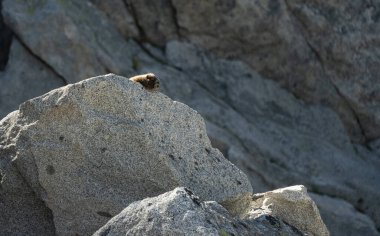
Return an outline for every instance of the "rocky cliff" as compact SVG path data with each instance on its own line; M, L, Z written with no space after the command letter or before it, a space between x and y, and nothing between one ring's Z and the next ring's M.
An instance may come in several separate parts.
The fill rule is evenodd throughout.
M172 100L160 93L147 90L140 84L119 76L110 74L89 79L57 89L23 103L18 110L11 113L0 121L0 171L1 175L0 202L1 235L90 235L99 229L95 235L166 235L180 232L184 235L216 235L221 234L258 235L300 235L304 234L329 235L314 203L307 194L303 187L255 196L247 176L224 157L220 151L212 147L206 133L205 124L199 114L184 104ZM180 186L187 186L181 189L174 189ZM226 209L217 203L225 204Z
M333 235L379 235L380 219L378 199L380 194L380 84L377 76L379 68L378 28L380 1L341 1L263 0L255 1L233 0L217 0L197 2L178 0L139 1L127 0L97 1L44 0L22 1L2 0L2 20L0 24L1 45L0 60L0 115L5 116L23 102L57 87L93 76L110 72L128 77L140 73L153 72L162 79L163 93L174 99L181 101L200 112L206 122L206 127L212 146L218 148L223 155L246 173L256 193L300 183L308 187ZM337 209L330 208L333 202Z

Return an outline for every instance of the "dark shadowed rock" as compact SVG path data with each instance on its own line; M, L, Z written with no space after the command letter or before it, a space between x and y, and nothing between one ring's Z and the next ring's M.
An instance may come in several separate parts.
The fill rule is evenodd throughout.
M8 61L10 48L11 44L12 36L11 30L4 24L2 15L0 14L0 43L1 47L0 54L0 71L3 71ZM1 13L2 7L2 1L0 1L0 13Z
M312 198L317 204L322 218L329 230L332 235L341 235L354 236L358 235L375 236L380 236L380 233L376 229L374 222L367 216L362 213L358 212L351 204L343 200L336 198L332 198L327 196L323 196L315 194L309 194Z

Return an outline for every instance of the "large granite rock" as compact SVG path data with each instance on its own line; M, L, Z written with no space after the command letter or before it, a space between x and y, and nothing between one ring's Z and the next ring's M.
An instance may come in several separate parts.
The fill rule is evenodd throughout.
M172 191L153 198L149 198L133 203L126 208L119 214L111 219L107 224L95 232L94 236L150 235L154 236L165 235L202 235L206 236L249 235L304 235L297 228L263 211L261 215L253 217L234 217L224 208L216 202L212 201L203 202L187 188L177 188Z
M222 155L217 149L213 148L207 136L203 120L199 114L182 103L173 101L159 92L149 92L140 85L122 77L110 74L93 78L57 89L22 104L20 109L1 121L0 145L1 173L6 179L8 171L16 168L23 179L39 199L43 200L53 215L55 229L58 235L89 235L103 225L109 218L118 213L131 202L166 192L178 186L187 186L204 200L222 201L237 194L252 191L248 178Z

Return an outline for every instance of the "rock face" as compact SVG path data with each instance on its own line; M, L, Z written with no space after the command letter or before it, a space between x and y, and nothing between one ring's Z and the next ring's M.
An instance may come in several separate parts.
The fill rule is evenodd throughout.
M12 151L15 147L13 141L4 141L4 135L12 135L8 133L15 125L17 117L17 112L13 112L0 122L0 133L1 137L0 148L0 209L1 214L0 219L0 235L31 235L35 236L42 235L55 235L55 228L51 211L46 206L39 196L37 196L31 187L17 168L9 163L14 157L14 152L12 155ZM9 152L3 152L7 149Z
M197 110L206 118L208 133L214 146L219 148L227 158L248 174L254 189L263 192L286 185L301 183L306 185L310 191L344 199L361 211L369 215L375 222L379 222L380 216L377 206L380 186L380 160L378 156L361 145L353 145L339 117L333 110L321 105L309 105L298 99L272 81L266 80L259 75L245 64L237 61L218 59L198 50L191 44L172 41L166 45L166 56L176 69L158 64L141 56L142 71L155 71L161 77L164 93L186 103Z
M5 20L21 41L30 48L33 53L38 55L45 62L54 68L55 72L71 83L79 80L111 71L120 74L126 74L131 73L132 61L131 52L130 48L121 35L114 27L110 26L109 21L104 21L105 15L92 5L84 1L59 1L50 0L46 1L33 1L26 5L24 2L3 1L3 13ZM45 42L40 38L56 38L56 40ZM40 36L34 38L35 34Z
M248 178L222 155L217 149L211 147L203 121L199 114L182 103L173 101L161 93L147 91L139 84L111 74L90 79L55 90L22 104L19 110L2 120L0 124L1 130L0 142L1 172L6 182L9 171L17 169L18 173L39 199L43 200L53 215L55 229L58 235L88 235L103 225L109 218L118 213L131 202L166 192L178 186L188 186L204 200L213 200L220 201L237 194L252 191ZM8 184L17 185L16 181Z
M255 218L265 214L274 216L294 226L298 229L305 235L329 235L329 232L322 220L317 207L313 201L308 195L305 187L301 185L302 186L294 186L280 189L260 194L247 193L239 196L234 197L223 202L222 205L233 214L238 216L241 218Z
M345 203L341 215L347 218L364 213L368 227L374 224L380 230L380 210L378 206L380 179L379 66L379 3L374 1L262 0L255 1L237 0L213 0L194 3L190 1L176 0L139 1L135 0L113 0L109 5L99 0L68 1L56 0L30 0L27 4L22 1L2 0L2 20L0 16L0 39L4 43L0 51L0 116L17 109L20 102L66 83L72 83L91 76L110 72L127 77L152 72L162 79L163 92L171 98L185 103L198 111L205 119L207 131L213 145L246 173L258 193L285 186L303 184L313 193ZM346 231L356 232L363 224L345 224ZM336 220L322 213L328 226L335 225ZM14 37L10 50L10 33ZM323 207L328 203L315 201Z
M65 80L58 76L42 62L32 55L27 50L17 39L13 39L12 43L7 67L2 71L0 71L0 81L1 85L0 94L0 118L5 117L6 115L14 110L22 103L29 99L33 98L49 91L52 89L65 85Z
M227 58L238 58L248 63L261 75L275 80L306 101L316 103L327 104L339 114L352 139L357 142L371 141L380 137L379 107L373 104L379 101L380 88L377 77L379 70L376 66L379 62L376 41L379 37L378 20L378 3L363 1L357 3L333 1L327 3L316 0L311 1L301 0L274 1L270 0L249 1L241 0L214 0L195 3L184 0L162 1L144 5L143 1L128 1L136 10L139 25L150 42L163 46L168 39L184 38L193 43L220 56ZM157 9L168 14L149 14ZM153 17L143 17L148 14Z
M9 51L11 43L12 38L12 34L9 28L4 24L2 15L0 15L0 43L1 47L0 56L0 71L2 71L4 70L8 60L9 55ZM2 5L0 0L0 13L2 9Z
M268 214L250 218L235 218L225 209L220 205L213 201L203 202L189 190L185 188L177 188L172 191L153 198L148 198L138 202L133 203L116 216L112 218L109 222L95 233L94 236L102 236L143 235L210 235L215 236L238 235L304 235L292 226Z
M352 236L361 235L376 236L380 236L380 233L376 229L374 222L367 216L361 213L356 211L352 205L345 201L339 199L333 198L326 196L322 196L314 194L310 194L312 198L318 206L321 215L332 236L333 235L343 235Z

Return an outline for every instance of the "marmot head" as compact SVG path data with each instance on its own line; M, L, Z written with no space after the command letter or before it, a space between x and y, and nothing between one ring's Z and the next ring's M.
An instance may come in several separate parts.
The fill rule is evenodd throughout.
M146 75L147 85L144 85L144 87L146 87L148 89L154 90L158 90L160 86L159 81L159 80L153 73L149 73L147 74Z
M144 88L148 90L155 91L159 89L159 81L157 77L152 73L147 73L149 74L138 75L130 78L131 81L137 82L143 85Z

